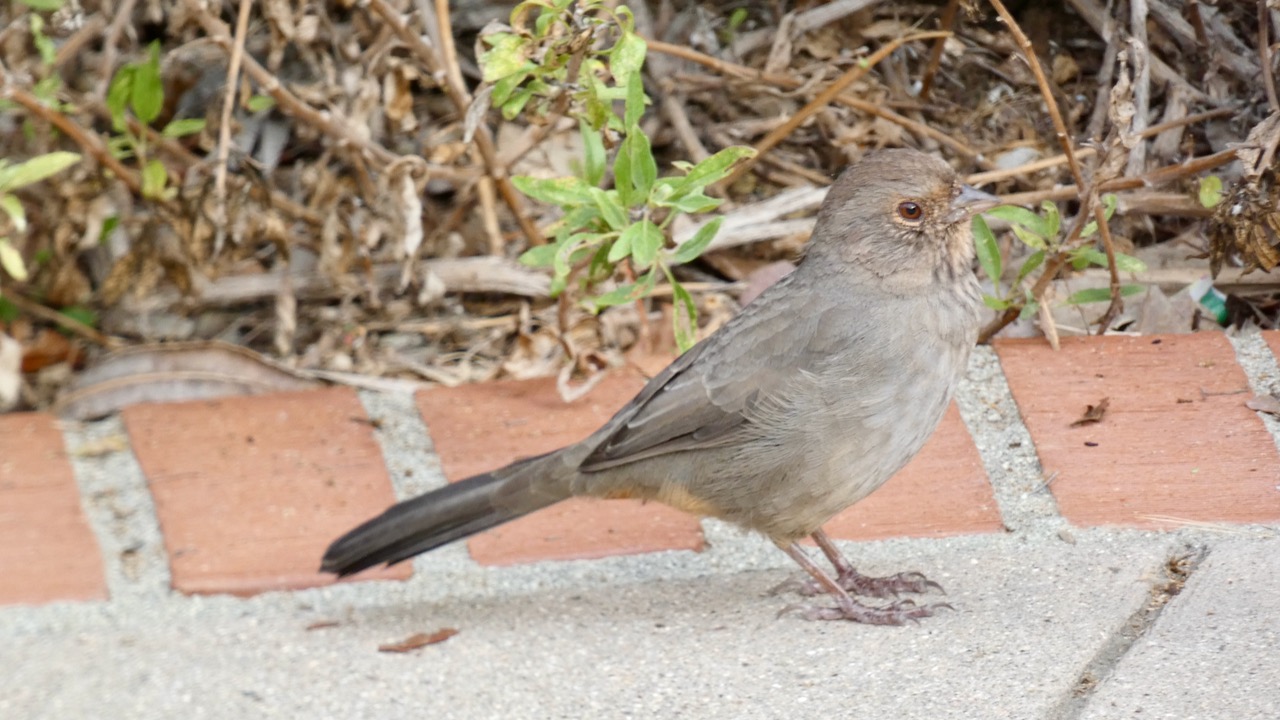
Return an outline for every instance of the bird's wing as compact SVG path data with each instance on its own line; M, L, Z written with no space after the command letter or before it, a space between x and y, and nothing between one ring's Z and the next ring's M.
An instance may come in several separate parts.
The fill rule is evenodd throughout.
M783 386L801 372L815 368L830 350L822 340L823 315L831 308L808 305L799 309L761 297L755 305L686 353L658 375L602 429L597 445L579 468L586 472L601 470L657 455L720 445L733 439L760 403L777 399ZM782 291L787 278L769 290Z

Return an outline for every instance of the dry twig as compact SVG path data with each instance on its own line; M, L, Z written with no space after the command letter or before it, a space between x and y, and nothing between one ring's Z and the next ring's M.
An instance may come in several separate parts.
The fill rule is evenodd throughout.
M878 63L908 42L939 37L947 37L950 33L936 31L917 34L893 40L867 58L860 60L857 64L828 86L784 123L770 133L755 145L756 155L739 164L737 168L721 183L722 188L729 186L746 172L766 153L787 137L811 116L827 106L848 87L866 74Z
M226 79L224 102L221 112L215 173L213 220L215 237L214 254L220 253L226 236L227 217L226 204L226 190L232 116L238 97L240 68L247 34L251 0L240 0L239 9Z
M722 73L747 80L759 81L791 90L803 87L807 82L787 75L762 73L753 69L706 55L686 47L646 38L650 50L691 61ZM881 118L905 128L918 136L930 138L975 161L980 165L990 168L990 163L984 160L980 153L951 135L903 116L886 107L848 95L842 94L834 98L835 103Z
M927 99L931 91L934 78L940 66L947 38L943 37L935 40L923 75L919 98L923 100ZM939 23L939 30L949 32L953 31L960 0L949 0L942 13Z
M1030 41L1004 5L1001 0L989 0L1014 37L1032 71L1045 102L1058 139L1077 187L1086 188L1084 176L1075 155L1072 141L1055 99L1048 79L1045 75ZM1115 251L1103 210L1097 200L1097 188L1080 194L1080 212L1074 227L1067 237L1066 243L1072 242L1084 226L1083 219L1091 208L1107 257L1112 279L1111 286L1111 302L1098 325L1103 331L1123 308L1118 271L1115 262ZM1006 324L1016 318L1018 310L1011 308L1001 316ZM1039 298L1045 288L1038 282L1039 291L1034 294ZM1049 270L1054 269L1051 262L1043 274L1050 275Z
M460 116L465 116L472 103L472 98L463 81L452 42L452 31L447 0L436 0L435 9L441 43L447 51L439 55L403 22L398 11L385 0L364 0L373 13L383 20L426 66L432 76L445 79L443 88ZM521 198L507 176L505 168L498 159L491 132L485 124L481 123L472 138L488 174L496 182L497 189L530 243L534 245L545 244L546 240L524 210Z

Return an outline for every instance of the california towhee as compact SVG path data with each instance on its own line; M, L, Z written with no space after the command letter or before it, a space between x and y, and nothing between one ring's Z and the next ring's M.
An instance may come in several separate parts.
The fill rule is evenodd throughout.
M882 598L939 587L917 572L876 579L858 574L821 529L824 522L877 489L917 453L938 424L964 371L978 331L980 288L974 274L970 218L976 204L991 198L963 185L945 162L913 150L886 150L869 154L838 177L821 207L805 257L794 272L771 287L723 327L675 360L604 426L582 442L461 481L394 506L335 541L324 555L322 570L345 576L380 563L395 563L574 496L653 499L699 515L720 518L766 535L813 576L801 589L833 595L836 607L802 607L804 617L892 625L931 615L939 606L904 601L881 607L860 604L849 593ZM796 541L810 535L838 571L834 578L811 560Z

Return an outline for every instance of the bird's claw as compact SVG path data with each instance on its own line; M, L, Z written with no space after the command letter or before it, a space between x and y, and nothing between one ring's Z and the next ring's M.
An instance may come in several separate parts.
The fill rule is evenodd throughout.
M942 603L920 605L909 599L905 599L883 607L874 607L851 601L847 604L839 603L834 607L798 604L791 604L779 611L778 617L794 612L801 618L807 620L847 620L864 624L898 626L932 616L940 609L954 610L950 604Z
M861 596L879 598L899 597L902 593L924 594L936 591L940 594L946 594L942 586L918 572L899 573L891 576L876 578L863 575L854 571L843 571L837 575L836 582L849 593ZM786 581L774 588L771 592L776 594L793 590L805 596L823 595L826 591L816 580L802 581Z

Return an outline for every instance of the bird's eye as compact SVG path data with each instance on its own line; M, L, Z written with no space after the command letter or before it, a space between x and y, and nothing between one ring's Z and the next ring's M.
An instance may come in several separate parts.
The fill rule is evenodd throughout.
M905 220L912 222L917 222L921 220L925 212L919 203L907 201L899 204L897 210L900 217Z

